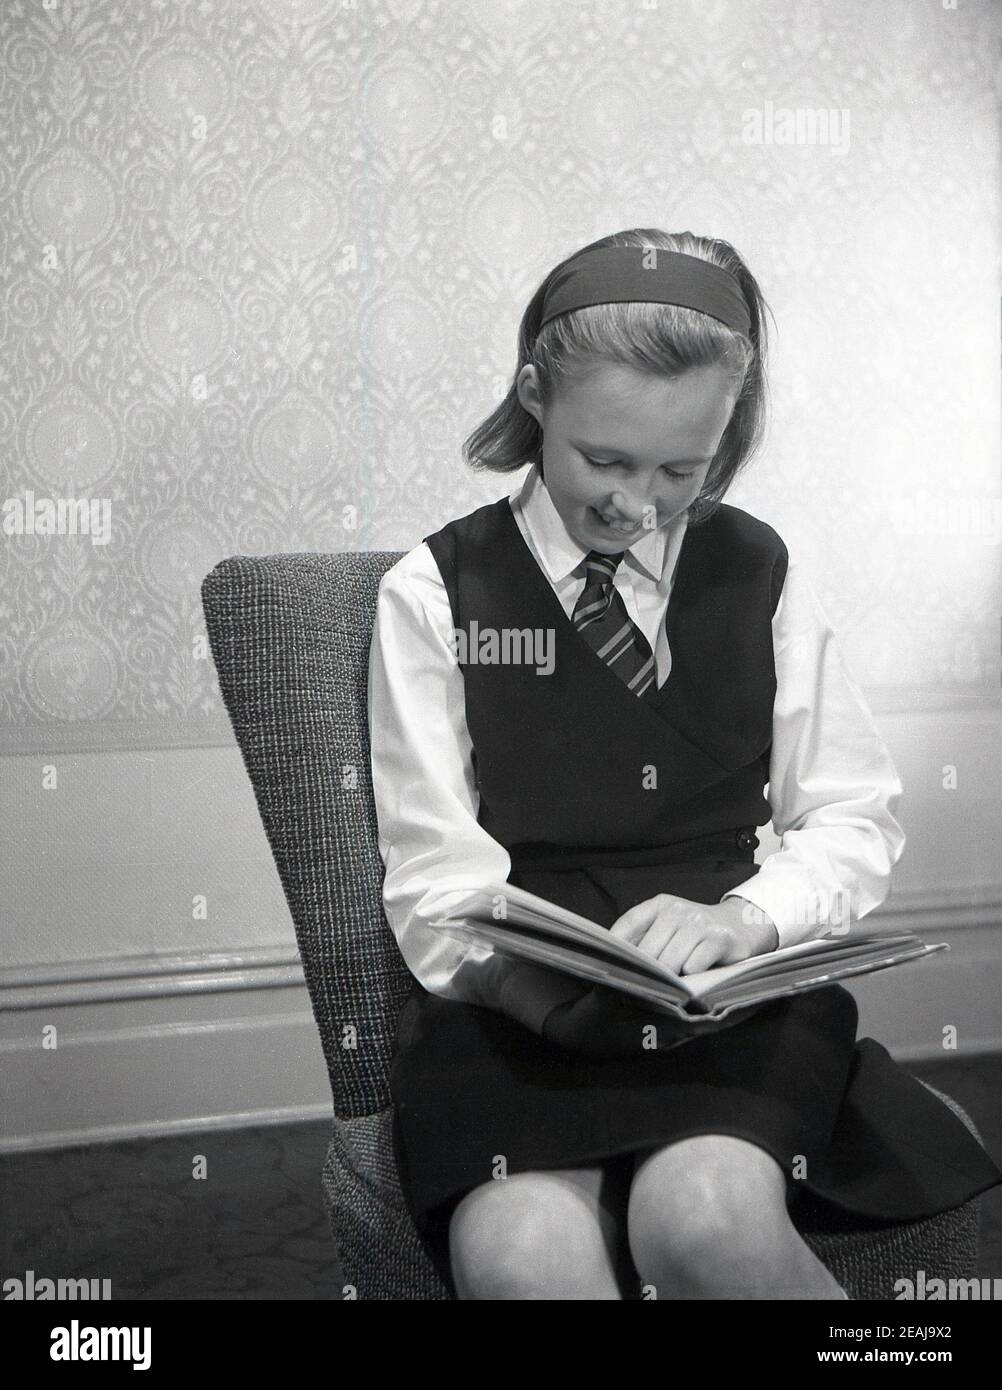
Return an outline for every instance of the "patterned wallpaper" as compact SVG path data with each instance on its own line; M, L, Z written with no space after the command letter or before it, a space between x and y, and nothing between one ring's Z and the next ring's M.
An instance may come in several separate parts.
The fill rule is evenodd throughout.
M0 720L7 749L155 746L230 739L204 646L198 583L215 561L233 553L410 547L443 522L509 490L515 479L472 477L460 459L461 440L507 387L520 311L542 274L580 243L624 226L652 224L727 236L745 254L777 316L768 447L730 498L772 521L808 567L867 688L985 696L999 687L999 99L1002 8L990 0L253 0L6 0L0 9L0 272L2 278Z

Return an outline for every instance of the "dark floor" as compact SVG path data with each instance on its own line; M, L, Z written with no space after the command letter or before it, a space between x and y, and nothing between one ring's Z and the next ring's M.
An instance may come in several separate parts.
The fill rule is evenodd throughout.
M30 1268L37 1277L110 1278L113 1298L168 1299L340 1299L342 1281L321 1198L320 1178L329 1130L326 1121L7 1156L0 1159L0 1277L23 1277ZM912 1072L958 1100L972 1117L992 1158L1002 1161L1002 1054L998 1055L910 1066ZM1001 1186L981 1197L982 1225L979 1275L1002 1278L1002 1190ZM192 1177L198 1155L205 1156L205 1179Z

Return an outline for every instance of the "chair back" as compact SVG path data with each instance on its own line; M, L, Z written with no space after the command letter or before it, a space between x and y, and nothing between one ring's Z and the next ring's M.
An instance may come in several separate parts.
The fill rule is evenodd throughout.
M379 854L370 762L367 711L368 656L380 577L404 552L376 552L229 557L204 578L201 591L209 641L223 698L247 770L290 911L329 1074L336 1114L344 1119L372 1114L390 1105L388 1073L398 1013L413 982L382 909L383 862Z

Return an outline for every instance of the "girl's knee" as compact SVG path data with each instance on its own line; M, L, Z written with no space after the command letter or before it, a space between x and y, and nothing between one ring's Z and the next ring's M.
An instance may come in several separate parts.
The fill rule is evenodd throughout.
M652 1154L638 1164L630 1194L628 1224L631 1251L638 1267L653 1262L685 1268L714 1265L723 1257L729 1260L773 1260L787 1242L791 1227L787 1211L786 1184L781 1166L765 1151L747 1141L729 1136L710 1135L682 1141Z
M590 1286L597 1289L607 1281L608 1259L599 1223L583 1199L545 1174L522 1173L481 1185L466 1195L454 1210L449 1229L450 1255L456 1289L462 1299L542 1299L572 1296L577 1286L586 1297Z

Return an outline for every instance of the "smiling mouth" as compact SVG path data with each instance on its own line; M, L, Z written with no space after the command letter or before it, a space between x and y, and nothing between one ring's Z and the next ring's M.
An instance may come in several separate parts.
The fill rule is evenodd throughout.
M639 528L631 523L620 523L611 521L601 514L596 508L591 508L594 514L605 528L622 535L631 535Z

